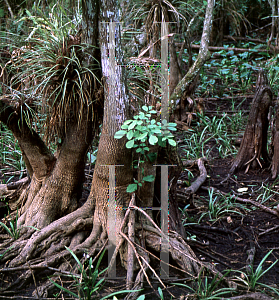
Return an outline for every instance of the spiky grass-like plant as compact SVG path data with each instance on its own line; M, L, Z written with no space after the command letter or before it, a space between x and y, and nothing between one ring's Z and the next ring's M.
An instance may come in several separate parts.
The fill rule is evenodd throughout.
M45 133L47 137L56 136L62 139L66 128L67 120L78 120L79 124L84 117L92 119L94 116L93 101L95 90L98 85L98 81L100 70L99 64L94 54L97 53L96 49L82 43L80 26L81 18L81 14L79 11L70 18L62 5L55 4L47 15L38 9L35 15L26 10L26 16L16 22L25 22L29 29L27 36L19 43L14 35L14 49L12 53L11 58L7 65L10 69L13 75L11 79L11 94L14 96L20 94L21 100L14 104L20 107L25 107L22 110L27 124L31 125L34 118L34 111L42 118L45 129ZM84 63L84 58L89 56L89 52L91 57L90 65Z

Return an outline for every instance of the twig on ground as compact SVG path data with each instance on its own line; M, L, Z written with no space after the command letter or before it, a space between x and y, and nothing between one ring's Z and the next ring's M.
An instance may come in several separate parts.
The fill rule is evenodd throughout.
M222 254L217 252L212 249L209 250L212 252L212 253L217 255L225 259L230 260L232 259ZM233 260L236 261L234 262L241 263L241 262L237 260Z
M33 281L35 286L35 290L37 298L37 299L41 300L41 298L39 294L36 280L34 274L33 270L31 269L29 264L28 261L26 262L32 275Z
M229 48L219 47L210 46L209 45L208 50L212 52L224 50L225 51L233 51L235 54L240 53L249 52L257 54L263 52L270 53L270 54L274 53L270 50L262 49L257 49L239 48L235 48L227 47ZM197 45L191 44L191 48L194 49L200 49L200 45ZM219 54L215 55L218 56L218 55Z
M207 172L205 167L204 164L207 160L206 158L199 158L196 162L195 160L195 164L197 164L200 172L200 176L192 183L190 187L184 189L184 192L187 194L194 194L201 186L205 181L207 177ZM182 164L185 165L185 163Z
M132 247L130 243L128 243L128 252L127 257L128 255L127 268L127 272L126 287L128 290L132 288L133 279L134 271L134 261L135 255ZM129 217L128 228L128 237L133 244L135 240L135 213L134 211L130 211ZM133 193L131 201L131 204L132 206L135 202L135 193Z
M203 254L209 257L219 263L231 269L233 269L233 267L225 262L224 262L219 259L215 257L209 253L200 249L198 251Z
M266 42L267 41L256 38L240 37L238 37L226 35L225 34L224 39L229 39L235 41L240 40L244 41L248 41L257 43L266 44Z
M259 292L253 292L255 293L251 293L243 295L231 297L228 299L233 300L271 300L275 298L266 295ZM220 300L226 300L229 298L223 298Z
M25 184L29 181L29 178L27 177L25 177L21 179L15 182L14 182L7 184L7 190L14 190L21 186Z
M279 228L279 225L275 225L274 227L268 229L263 232L259 233L259 236L261 236L271 232Z
M224 228L215 227L206 225L193 224L189 225L189 226L193 228L200 229L215 231L223 233L231 233L236 235L239 236L237 233L231 230Z
M18 176L22 174L26 174L27 172L27 171L25 168L24 170L16 171L6 172L2 174L5 176L9 175L13 175L17 176L18 174Z

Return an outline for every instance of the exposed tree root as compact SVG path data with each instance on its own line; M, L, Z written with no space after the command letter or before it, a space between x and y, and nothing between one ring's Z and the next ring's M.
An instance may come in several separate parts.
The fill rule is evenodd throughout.
M92 210L85 204L84 206L74 212L63 217L53 222L49 225L40 231L35 232L27 242L22 250L19 255L10 262L10 266L15 266L23 264L32 257L35 251L40 248L43 249L47 246L47 241L45 246L41 243L49 238L53 241L53 234L60 237L70 235L74 231L78 231L83 229L87 225L92 224L91 213L92 215Z
M200 158L196 161L191 161L190 164L195 164L198 166L200 173L199 177L192 183L190 187L184 189L184 193L189 194L193 194L197 192L197 191L205 181L207 178L207 173L206 169L204 165L204 162L208 162L206 158ZM183 162L183 165L186 165L186 163L188 164L187 160L186 162Z
M75 254L81 256L86 251L90 256L94 255L96 251L105 246L107 242L107 233L101 224L93 223L93 203L90 197L82 207L71 213L53 222L39 231L30 228L16 241L10 240L5 243L4 249L11 246L14 246L4 257L5 261L11 260L6 268L2 268L2 273L17 271L25 271L16 282L16 286L24 287L27 283L32 281L41 270L52 270L56 276L70 272L78 273L77 270L72 270L70 264L65 262L65 259L70 262L72 258L70 252L65 250L65 246L69 247ZM124 240L128 245L128 253L126 262L127 270L127 288L138 289L143 286L143 281L146 280L152 286L148 276L150 271L156 276L163 287L164 285L150 264L150 253L145 249L148 247L160 253L161 249L162 237L169 242L168 252L180 267L180 271L185 272L187 276L194 277L198 275L202 266L207 268L214 274L219 273L210 266L203 264L199 261L190 247L178 233L170 231L167 237L151 218L150 215L140 208L134 205L135 201L135 196L134 194L128 208L122 219L120 236L113 258L114 260L118 252L121 253ZM49 281L35 288L34 295L41 297L48 297L53 291L53 284ZM144 216L148 222L136 223L135 218L136 213ZM35 181L33 187L29 186L29 194L32 189L35 193L42 186ZM15 282L4 289L7 291L12 290L15 286ZM134 300L137 293L133 293L125 298ZM199 159L200 164L198 168L204 168L203 159ZM86 238L88 230L92 229L92 223L94 224L91 234ZM125 226L128 221L128 230L124 231ZM81 258L81 263L85 262L86 258ZM207 172L202 170L203 176ZM135 273L139 268L139 272Z
M25 177L15 182L7 184L0 184L0 198L6 197L7 198L9 202L9 206L12 211L16 210L22 203L21 195L22 195L26 192L26 188L29 183L30 179L27 177Z
M7 247L13 245L11 251L4 256L5 261L12 259L8 265L0 271L0 273L8 273L18 271L25 271L16 281L5 288L0 293L4 293L19 287L23 288L28 283L32 282L37 275L44 270L52 271L57 278L61 275L77 274L78 270L72 268L69 263L72 258L68 250L64 250L66 245L77 255L82 256L85 250L91 258L96 251L105 246L107 242L107 235L97 226L95 231L92 231L90 236L86 239L87 232L92 228L92 211L90 203L87 202L83 207L55 221L40 231L28 231L17 241L10 240L6 244ZM112 260L116 258L117 253L120 251L124 241L128 243L127 270L127 288L135 290L142 288L145 279L152 286L149 277L151 272L156 276L163 287L166 288L152 267L150 261L151 256L155 256L145 249L147 247L160 253L162 238L169 240L169 245L168 254L176 261L180 271L185 273L190 277L194 277L198 275L202 267L205 267L214 274L219 274L212 266L200 262L190 247L178 233L172 231L166 236L147 213L140 208L134 205L135 196L133 196L129 206L122 220L119 242L115 250ZM53 292L53 284L49 281L37 286L33 294L34 296L43 297L49 297ZM136 212L141 214L148 219L148 224L135 223L135 216ZM136 299L137 293L132 293L125 298L128 299ZM128 222L128 231L124 230L126 222ZM80 260L83 264L87 258L83 257Z

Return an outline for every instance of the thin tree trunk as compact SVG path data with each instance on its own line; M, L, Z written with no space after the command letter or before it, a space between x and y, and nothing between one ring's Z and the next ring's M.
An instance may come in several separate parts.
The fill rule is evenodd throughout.
M171 111L175 110L178 104L182 107L186 107L186 103L181 103L181 101L187 102L187 93L191 90L195 88L190 86L195 85L201 69L206 60L210 57L210 52L209 54L208 48L211 31L213 14L213 10L215 1L213 0L208 0L208 4L206 9L206 13L204 23L203 31L202 35L200 48L198 56L196 60L187 73L178 84L170 97L170 105ZM186 94L186 97L183 96Z

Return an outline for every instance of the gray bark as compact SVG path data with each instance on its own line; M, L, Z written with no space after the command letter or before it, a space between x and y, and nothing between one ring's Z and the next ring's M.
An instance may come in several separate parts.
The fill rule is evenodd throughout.
M205 62L210 56L208 49L209 42L212 24L213 12L215 0L208 0L208 4L207 6L201 42L199 53L197 58L193 65L189 70L174 90L170 98L170 106L173 110L179 102L184 92L188 89L191 84L199 74L202 67Z

